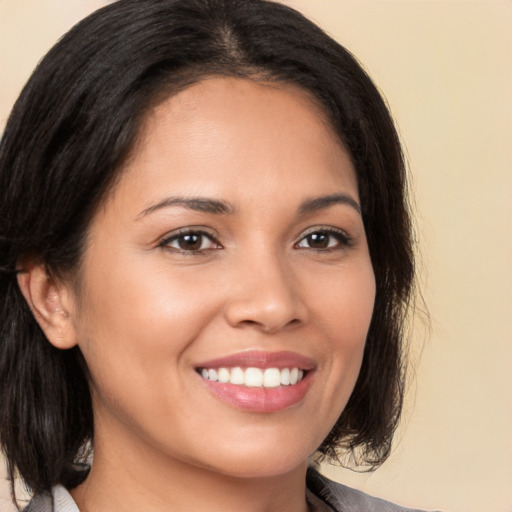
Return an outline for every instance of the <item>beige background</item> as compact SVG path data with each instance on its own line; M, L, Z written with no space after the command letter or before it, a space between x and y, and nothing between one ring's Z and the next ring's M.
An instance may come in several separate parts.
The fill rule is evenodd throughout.
M512 1L416 0L290 0L289 3L310 16L359 57L388 99L404 140L413 177L422 257L424 295L431 314L432 332L427 340L419 322L413 351L418 355L424 342L423 352L409 396L407 412L392 457L374 474L356 475L333 468L325 468L332 477L403 504L461 512L512 512L512 175ZM0 0L0 126L4 125L10 106L39 58L70 25L104 2L97 0ZM5 512L10 508L0 498L0 511Z

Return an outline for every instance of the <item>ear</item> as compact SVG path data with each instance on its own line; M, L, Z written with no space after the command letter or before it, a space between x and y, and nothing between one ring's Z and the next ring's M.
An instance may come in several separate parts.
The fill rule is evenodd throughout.
M77 344L77 337L74 322L74 298L70 287L50 276L45 265L38 262L24 262L22 269L18 276L18 284L35 318L51 344L60 349L69 349Z

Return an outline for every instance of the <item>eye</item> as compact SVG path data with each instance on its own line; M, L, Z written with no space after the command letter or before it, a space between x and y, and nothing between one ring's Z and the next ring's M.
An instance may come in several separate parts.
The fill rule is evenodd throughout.
M296 243L296 247L301 248L319 250L334 250L338 248L340 249L350 246L351 240L343 231L332 228L326 228L324 229L316 229L308 233Z
M212 235L203 231L197 230L182 230L166 238L160 242L159 247L182 253L194 253L221 248L220 244L216 241Z

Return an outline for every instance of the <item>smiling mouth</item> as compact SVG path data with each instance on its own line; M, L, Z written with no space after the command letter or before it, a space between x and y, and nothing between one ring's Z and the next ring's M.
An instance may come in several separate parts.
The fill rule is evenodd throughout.
M283 386L292 386L301 382L308 371L297 367L281 368L266 368L250 367L246 368L236 367L220 367L218 368L198 368L197 371L203 379L210 381L252 388L275 388Z

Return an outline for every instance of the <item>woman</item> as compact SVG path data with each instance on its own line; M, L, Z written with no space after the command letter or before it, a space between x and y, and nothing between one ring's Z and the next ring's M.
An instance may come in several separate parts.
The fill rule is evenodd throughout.
M12 478L17 470L36 495L26 511L216 510L380 510L405 510L327 480L314 470L312 460L349 457L374 468L385 460L400 412L403 392L402 330L412 286L413 263L402 154L393 122L375 87L351 55L300 14L280 4L258 0L120 0L90 16L65 35L38 66L12 111L0 147L1 319L0 379L2 383L0 437ZM92 467L87 464L90 445L94 452Z

